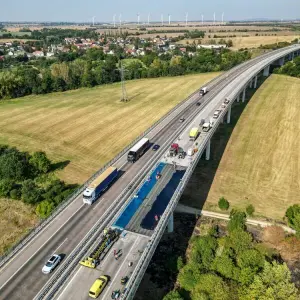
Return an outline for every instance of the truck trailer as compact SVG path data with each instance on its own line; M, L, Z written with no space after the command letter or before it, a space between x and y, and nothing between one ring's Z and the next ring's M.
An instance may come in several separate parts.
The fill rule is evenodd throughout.
M98 198L100 194L106 190L113 181L118 175L118 171L116 167L112 166L108 168L101 174L90 184L88 186L84 191L83 194L83 202L90 205Z
M199 132L199 131L198 127L195 127L191 129L189 135L189 137L191 141L195 141L197 139Z
M145 151L150 147L150 142L148 138L143 138L129 150L127 157L128 162L132 162L133 163L138 160L140 156L142 156Z

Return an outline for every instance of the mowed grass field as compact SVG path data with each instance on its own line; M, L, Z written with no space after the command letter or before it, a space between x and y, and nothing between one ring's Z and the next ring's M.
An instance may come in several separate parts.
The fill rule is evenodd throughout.
M110 85L39 96L31 96L13 100L1 101L0 106L0 143L15 146L22 150L31 151L43 150L55 162L71 161L63 170L58 173L59 177L69 183L82 183L151 125L176 105L205 83L218 75L218 73L209 73L177 77L139 80L126 82L127 90L130 101L126 103L120 102L121 94L120 83Z
M300 203L299 197L300 175L300 97L300 79L277 75L272 75L257 91L246 107L233 131L218 168L204 206L207 209L216 208L219 198L223 196L229 201L232 207L245 210L247 205L253 204L256 210L255 214L279 220L283 219L286 209L291 205Z

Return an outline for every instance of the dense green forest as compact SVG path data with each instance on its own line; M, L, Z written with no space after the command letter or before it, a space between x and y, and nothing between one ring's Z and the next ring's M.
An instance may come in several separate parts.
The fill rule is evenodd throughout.
M291 279L291 274L289 269L285 263L283 263L278 253L270 248L266 245L256 241L251 234L245 228L246 214L243 212L232 210L226 232L220 232L218 227L212 225L207 234L192 237L188 251L188 257L186 262L180 257L177 263L179 271L176 288L165 296L163 300L182 300L186 299L197 300L225 300L229 299L252 300L254 299L293 300L299 299L298 291Z
M235 52L228 50L223 50L220 52L204 49L195 50L195 55L191 56L182 53L177 48L173 54L161 54L151 51L146 51L145 55L133 59L125 55L124 50L114 44L110 47L115 51L115 55L104 54L102 50L93 48L89 49L85 52L77 52L61 53L57 60L51 59L40 59L34 62L29 61L21 62L17 65L13 67L4 69L0 74L0 99L6 99L20 97L32 94L43 94L58 91L64 91L84 87L92 87L98 85L111 83L120 81L120 60L126 57L125 72L125 79L129 79L149 78L165 76L175 76L200 72L207 72L227 70L251 57L247 51ZM0 62L0 67L4 62Z
M68 185L56 178L51 172L54 171L57 166L50 161L44 152L35 152L31 154L27 152L22 152L15 148L4 145L0 145L0 197L11 198L9 199L20 200L28 204L35 205L37 215L42 218L49 216L51 212L73 192L77 185Z

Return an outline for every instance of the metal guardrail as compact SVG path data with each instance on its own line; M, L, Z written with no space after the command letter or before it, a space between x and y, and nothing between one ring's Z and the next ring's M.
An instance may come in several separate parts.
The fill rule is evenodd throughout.
M117 199L111 204L112 210L108 209L102 217L97 222L93 227L86 235L80 243L69 256L67 260L60 266L58 271L52 279L46 284L42 290L33 300L49 299L53 299L53 297L57 292L68 277L77 266L84 253L86 253L88 249L92 248L97 239L107 225L112 225L113 221L118 215L128 204L126 200L131 198L130 196L134 195L144 182L145 174L151 174L156 167L156 163L160 160L161 156L157 155L147 163L147 164L135 177L128 185L132 187L123 191ZM186 124L182 124L168 139L164 144L159 151L162 153L166 151L172 141L178 134ZM193 119L198 112L194 112L195 113L188 118Z
M129 300L133 299L137 289L146 271L154 253L164 232L170 217L177 205L180 198L185 190L185 186L190 179L205 149L208 142L217 129L222 119L226 115L227 110L223 110L217 121L206 135L203 142L202 142L194 160L192 161L179 184L176 189L169 203L160 219L160 221L158 225L155 229L152 236L145 249L137 265L126 286L126 290L121 299ZM232 98L237 97L241 90L240 88L237 92L231 94L235 97ZM275 61L279 58L276 58L272 61ZM258 73L264 68L263 66Z
M122 194L118 198L112 205L114 208L111 212L109 208L102 217L93 227L79 245L70 255L67 261L61 267L58 274L53 278L35 299L43 299L44 297L47 299L51 299L60 288L61 286L77 265L82 256L92 245L95 241L95 239L92 240L93 237L99 235L102 231L107 225L110 219L111 223L116 216L116 212L120 212L128 205L127 201L120 201L127 198L129 194L133 194L139 187L143 182L144 176L140 176L140 174L146 173L145 169L154 164L150 173L152 172L156 166L153 161L157 161L161 158L157 155L155 159L151 160L134 178L129 185L131 185L134 181L135 190L133 191L124 190ZM180 127L169 139L165 144L166 145L177 135L177 131L179 132L183 129ZM188 118L192 120L195 116L193 115ZM155 246L151 251L155 252ZM199 90L197 90L192 96L196 94ZM135 178L139 178L141 180L136 180ZM174 196L177 195L175 190ZM214 126L216 131L217 126ZM119 208L123 205L122 209ZM152 255L148 258L151 259ZM111 217L112 214L115 217ZM52 290L49 295L49 293L52 288ZM200 153L198 151L198 156ZM191 176L192 173L188 175ZM165 219L168 220L168 217ZM252 60L252 64L254 63ZM163 150L163 146L161 149ZM167 212L168 206L166 210ZM238 75L234 76L237 77ZM208 103L209 101L205 102Z
M181 102L177 104L177 105L145 131L126 147L111 160L102 167L81 186L73 193L69 197L69 198L56 208L56 209L50 216L39 223L35 228L30 231L15 245L9 249L9 251L0 257L0 269L29 242L42 230L56 217L68 206L72 203L95 178L118 160L139 140L146 135L173 113L177 109L185 104L192 97L199 93L200 88L186 98ZM226 73L218 76L206 84L211 85L216 82L220 80L225 76L246 64L250 62L246 61L241 64L236 66ZM268 52L260 57L270 54ZM273 52L278 51L282 49L278 49ZM257 58L250 61L255 61Z
M47 218L42 221L16 244L16 245L10 248L9 252L0 257L0 268L16 254L55 218L80 195L83 191L97 176L103 172L110 166L120 159L134 144L149 133L157 126L162 122L168 118L172 113L182 106L184 106L188 100L200 92L200 88L190 95L181 102L179 103L166 114L158 120L150 127L140 135L120 152L110 161L102 167L81 186L73 193L69 197L69 198L56 208L56 210ZM221 74L209 82L210 85L219 80L225 75Z

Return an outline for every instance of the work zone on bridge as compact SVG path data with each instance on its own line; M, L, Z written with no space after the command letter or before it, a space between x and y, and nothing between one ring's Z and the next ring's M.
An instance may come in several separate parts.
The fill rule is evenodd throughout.
M113 225L115 227L121 228L123 230L130 231L144 235L151 236L155 228L159 221L160 217L164 212L178 185L185 172L185 168L178 166L174 167L174 165L160 162L155 169L138 190L128 204L122 213Z

